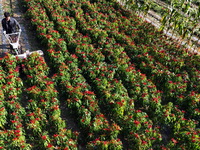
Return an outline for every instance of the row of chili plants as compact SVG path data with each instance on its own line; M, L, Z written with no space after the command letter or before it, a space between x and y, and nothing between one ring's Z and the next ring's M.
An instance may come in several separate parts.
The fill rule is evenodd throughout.
M19 77L19 70L17 66L17 60L12 57L9 55L3 58L2 57L0 61L1 65L0 67L1 73L1 81L0 85L1 91L1 100L0 98L1 104L1 113L0 111L1 116L0 120L1 124L0 129L1 134L0 135L0 148L3 149L21 149L25 148L26 149L30 149L31 145L27 142L26 137L25 128L24 130L23 121L24 117L26 114L24 107L22 107L21 102L21 98L22 90L23 86L22 81Z
M66 44L68 45L69 49L70 52L74 54L74 53L77 54L72 56L77 56L80 63L80 64L77 65L82 69L83 73L84 76L89 75L89 78L87 78L88 82L92 85L96 85L91 87L97 88L95 90L95 91L100 98L105 95L106 100L109 100L100 104L106 108L108 109L108 108L110 109L106 104L110 104L109 98L109 94L110 95L114 93L110 93L110 91L108 89L109 93L103 93L104 92L103 89L105 87L101 87L100 85L107 85L111 84L111 86L116 85L116 82L118 82L118 80L114 78L111 78L111 82L110 79L107 77L103 77L104 75L109 72L104 72L103 71L105 70L97 71L97 74L94 68L100 68L99 66L104 66L102 67L106 70L111 70L111 72L109 71L110 74L113 71L114 65L119 65L118 62L120 61L116 61L113 66L113 64L109 67L106 67L110 65L104 63L104 61L105 57L106 56L106 59L112 58L109 60L112 61L108 63L113 63L113 58L114 58L113 56L116 56L117 53L114 53L112 56L112 57L107 57L107 55L103 55L103 50L101 54L101 47L99 49L93 47L97 47L100 45L102 46L104 44L100 43L102 41L103 43L108 35L113 38L113 36L115 37L116 41L122 45L127 44L127 48L129 46L130 48L130 41L133 42L127 38L122 38L124 37L128 37L123 35L125 34L120 34L119 33L120 32L111 32L108 34L107 35L108 31L106 30L106 31L102 29L101 30L97 29L95 29L93 25L91 28L91 25L87 22L80 22L83 21L79 19L84 19L83 16L84 15L86 15L86 17L84 16L86 18L89 20L88 17L88 12L84 14L82 8L87 7L83 10L88 11L95 12L90 14L92 17L92 14L95 15L95 13L98 14L98 15L95 16L101 16L105 17L100 13L100 14L96 11L92 10L96 8L95 5L97 5L97 3L94 5L88 2L86 3L80 3L72 2L63 4L65 3L62 1L60 1L60 3L57 2L58 5L49 5L48 7L47 8L47 4L42 3L44 4L44 9L45 7L47 11L47 15L49 13L49 17L48 15L47 19L51 18L53 22L57 24L54 25L58 25L55 27L60 27L58 29L60 33L66 33L65 35L61 34L64 39L66 43L63 46L62 53L64 54L65 58L62 59L69 59L66 55L70 54L66 51ZM59 44L62 48L61 43L61 41L57 40L59 39L53 39L54 37L53 35L56 33L55 37L58 38L56 37L60 34L55 30L53 30L54 32L51 32L49 35L45 32L39 35L45 36L44 40L50 45L48 46L52 45L48 43L50 43L54 42L54 45L58 46ZM118 118L120 120L121 116L120 115L125 116L124 115L123 108L124 107L115 106L114 107L114 108L111 107L111 111L112 109L116 113L112 113L114 112L109 113L117 122ZM110 11L109 7L105 7L105 5L104 4L104 8L100 7L97 8L101 11L105 9L108 10L105 12L111 12L115 9L111 10ZM60 12L56 14L54 13L51 14L48 12L53 12L51 9L53 9L49 7L50 6L56 6L56 7L56 8L53 8L55 11ZM86 28L79 28L79 30L76 30L77 25L76 23L79 23L79 25L82 25ZM119 86L120 88L125 90L124 93L128 93L126 91L126 88L122 88L124 87L119 81ZM86 36L79 36L79 34L74 34L80 31L81 31ZM62 8L58 6L61 5L62 4L65 9L61 9L62 11L62 12L57 9L55 9L58 7L58 8ZM119 104L122 106L124 105L121 101L121 105L119 102L115 101L114 100L114 104L116 102L119 106ZM130 102L129 96L127 95L124 96L128 98L126 103L129 102ZM132 55L126 50L125 49L125 53L126 53L130 56ZM109 22L102 19L102 20L99 21L102 22L106 23ZM74 15L79 15L80 18L76 19ZM181 113L181 117L180 118L184 120L183 113ZM99 77L98 80L99 78L98 82L96 80L92 80L97 78L94 77ZM48 2L51 4L56 3L52 1L51 1ZM122 81L124 79L121 79L121 75L119 75L118 79L119 77ZM78 14L80 13L77 11L82 11L82 14ZM114 13L111 15L114 17L116 17ZM74 19L70 17L72 16L75 18L76 22L74 20ZM174 106L173 108L172 106L173 110L177 110ZM119 70L118 68L120 67L116 67L117 69L116 68L117 72ZM110 75L113 76L115 75L115 71L113 74ZM118 108L119 111L114 110L118 107ZM100 72L102 72L103 72L103 73L102 77L101 75ZM102 4L98 3L98 6L102 6L100 5ZM109 28L111 26L106 26L107 28L105 29ZM146 67L145 69L140 69L143 71L145 71ZM153 82L150 82L148 81L151 86L151 84ZM92 70L90 71L87 70L90 69L92 68ZM143 144L146 145L145 140ZM69 16L67 17L65 15L68 14ZM86 37L89 35L91 38ZM80 43L82 39L83 41L84 42ZM121 43L120 43L120 39L123 42ZM61 54L58 58L60 59L61 55L62 56ZM139 69L138 64L136 64L136 65ZM43 28L45 30L47 30L47 28ZM58 43L55 43L55 41L58 41ZM180 112L176 115L178 116L178 114L182 111L178 111ZM120 114L119 116L116 112L117 112ZM72 11L68 11L70 10L70 7ZM94 24L97 26L98 26L98 24ZM134 41L137 39L135 38L133 41ZM135 59L130 57L132 61L132 59ZM103 78L103 79L101 82L101 78ZM175 142L175 144L180 145ZM68 25L71 25L69 28ZM149 37L146 39L149 40ZM80 65L83 64L84 64L84 66ZM99 83L97 82L101 83L102 84L97 84ZM52 31L52 30L48 30L48 31ZM77 38L76 40L73 38ZM123 73L125 72L127 71L123 71ZM154 81L155 83L155 79L156 79L155 77ZM190 120L187 122L191 122ZM195 124L193 127L195 128ZM135 146L137 145L133 145L133 147ZM66 17L67 18L64 18L64 16ZM140 53L144 53L144 50L143 52ZM168 106L163 106L165 107L169 106L167 105ZM36 21L35 18L34 21ZM111 29L115 30L112 28L111 28ZM157 51L156 55L158 53ZM166 90L167 92L169 91L167 90ZM102 95L101 95L102 93L104 94ZM166 118L168 116L167 114ZM171 141L174 142L174 140ZM52 18L55 17L57 18ZM90 22L91 24L91 19ZM82 24L85 23L87 24ZM39 27L40 28L41 30L41 27ZM135 44L134 47L135 49ZM94 55L97 54L99 55ZM125 60L127 59L122 59ZM126 60L125 62L127 63ZM147 145L149 146L148 143ZM119 7L118 5L117 7ZM123 16L122 18L124 18ZM36 23L38 23L37 21ZM105 26L105 24L103 25ZM63 41L63 39L61 40ZM127 58L126 56L125 58ZM117 60L117 58L115 59ZM132 62L134 62L133 60ZM131 64L130 66L132 66ZM96 69L98 70L100 69ZM98 87L99 85L100 87ZM168 87L167 85L166 87ZM173 114L172 116L174 116ZM176 118L175 116L174 118ZM118 122L120 123L120 121ZM88 9L89 8L91 9ZM63 16L62 15L63 13ZM63 43L65 42L62 42ZM92 44L94 45L91 45ZM154 62L154 59L153 60ZM121 66L121 63L120 64ZM161 65L162 67L162 64ZM121 90L120 91L121 93ZM132 123L133 125L133 122ZM193 123L194 125L194 122Z

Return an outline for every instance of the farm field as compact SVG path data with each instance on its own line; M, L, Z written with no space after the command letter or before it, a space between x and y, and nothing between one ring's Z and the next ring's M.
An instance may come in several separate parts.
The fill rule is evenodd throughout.
M9 54L0 59L0 149L9 150L53 150L57 149L64 150L77 150L81 149L92 150L178 150L200 150L200 127L199 123L200 117L200 56L192 53L186 48L170 38L131 11L125 10L120 4L113 0L76 0L72 1L62 0L21 0L20 4L26 9L26 18L30 21L39 42L43 46L44 57L40 57L36 53L25 59L16 59ZM71 126L72 121L75 125Z

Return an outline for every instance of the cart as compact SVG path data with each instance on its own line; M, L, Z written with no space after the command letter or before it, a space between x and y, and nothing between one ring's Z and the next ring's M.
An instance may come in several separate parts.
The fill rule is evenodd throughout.
M21 34L21 31L17 32L8 34L4 34L10 45L11 54L12 53L14 53L14 55L18 55L22 53L23 53L22 48L19 43L19 39Z
M25 53L22 49L22 47L19 43L19 39L21 35L21 29L20 31L13 33L8 34L4 34L10 45L10 49L12 54L14 54L15 57L18 57L22 59L27 58L27 56L28 56L35 52L42 56L43 55L43 51L41 50L32 51L26 50Z

